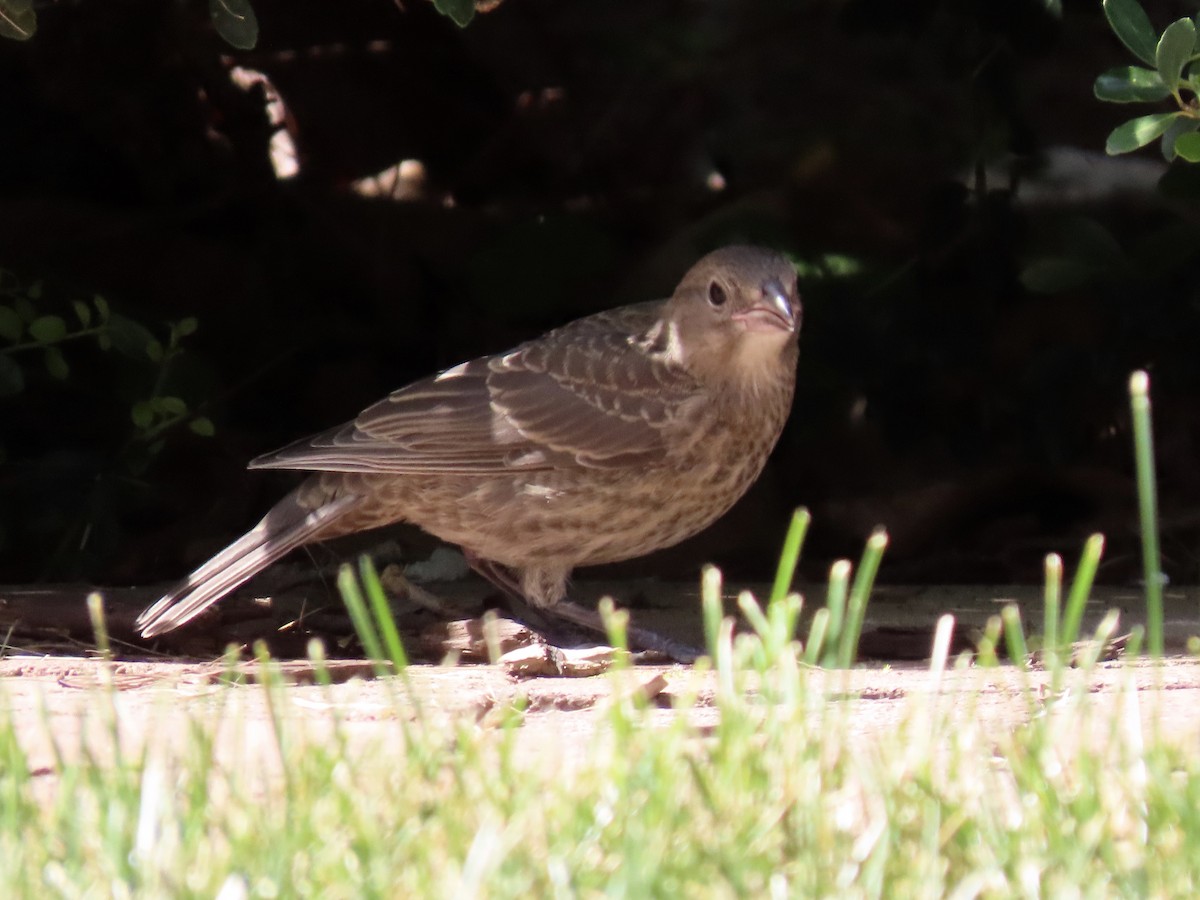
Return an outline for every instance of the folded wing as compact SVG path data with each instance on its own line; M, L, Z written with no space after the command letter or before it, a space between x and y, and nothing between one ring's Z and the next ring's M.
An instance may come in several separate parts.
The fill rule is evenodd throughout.
M687 426L687 417L702 415L706 404L696 381L653 340L661 303L621 308L580 320L501 355L474 360L399 390L365 410L354 421L253 460L251 468L283 468L349 472L490 474L570 467L604 468L654 465L667 457L664 431Z

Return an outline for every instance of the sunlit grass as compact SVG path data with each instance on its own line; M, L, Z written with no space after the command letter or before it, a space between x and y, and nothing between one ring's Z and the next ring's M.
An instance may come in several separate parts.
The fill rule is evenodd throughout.
M951 616L939 621L927 670L890 673L903 698L883 716L863 691L881 684L880 673L850 668L886 535L874 535L855 574L848 560L836 563L824 606L807 619L791 584L808 519L802 512L795 519L772 591L763 603L746 591L736 597L737 624L728 613L720 572L708 568L702 575L702 610L708 653L695 667L673 669L664 710L638 690L646 676L618 654L602 709L576 712L589 726L551 741L529 739L538 713L502 696L483 714L420 694L370 563L343 570L339 582L367 653L378 663L373 682L333 685L321 645L310 646L315 685L286 685L279 666L258 647L254 682L242 679L227 656L226 675L197 698L163 685L150 707L127 704L102 651L97 682L83 704L81 731L66 733L47 707L35 727L17 719L0 688L0 876L7 896L286 897L698 897L919 897L1196 896L1200 886L1200 754L1160 731L1159 693L1137 690L1146 662L1100 662L1117 628L1112 613L1089 635L1081 634L1082 613L1104 545L1099 535L1088 540L1063 604L1064 566L1049 557L1042 620L1028 640L1015 605L987 623L974 654L950 657ZM622 647L626 617L605 604L612 642ZM47 763L33 768L33 738L48 741ZM103 616L93 600L98 643L106 648Z
M532 748L520 738L528 715L517 703L483 723L473 716L429 715L397 675L383 674L373 693L389 726L377 738L353 733L343 715L346 699L323 671L323 650L312 647L319 683L303 693L284 684L273 662L260 653L258 683L224 681L202 708L169 718L184 734L150 734L145 746L116 753L124 726L108 718L118 707L112 685L96 687L87 744L60 747L52 773L31 774L20 735L6 713L0 721L0 875L10 896L217 896L496 896L923 896L1192 895L1200 881L1200 756L1143 727L1134 666L1118 666L1116 687L1102 696L1087 689L1098 672L1095 655L1060 669L1061 688L1049 697L1028 680L1011 724L983 709L999 669L947 658L949 616L942 625L930 670L895 722L871 723L859 693L866 672L808 667L794 633L799 598L761 605L746 593L738 603L750 624L737 632L722 611L719 573L709 569L703 582L706 620L711 620L709 659L672 677L673 716L666 716L635 690L639 670L620 666L609 675L612 699L585 745ZM358 579L347 568L342 581L385 659L390 639L378 581L367 566ZM249 701L263 704L268 741L246 742ZM1024 640L1012 621L1005 636Z

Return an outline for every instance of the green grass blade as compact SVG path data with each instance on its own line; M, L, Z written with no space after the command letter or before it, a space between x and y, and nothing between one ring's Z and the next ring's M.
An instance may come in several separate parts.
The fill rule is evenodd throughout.
M1103 535L1098 533L1090 536L1086 542L1068 595L1062 629L1062 644L1068 648L1078 640L1083 616L1103 552L1105 540Z
M112 662L112 656L110 640L103 608L103 599L101 593L93 591L87 597L87 608L90 621L101 658L106 664Z
M709 565L704 567L701 574L701 596L706 649L712 658L716 660L717 644L724 612L722 597L722 576L720 570L713 566Z
M361 583L365 586L375 624L381 636L388 655L397 672L401 672L408 667L408 660L386 595L370 557L364 554L359 560L359 572Z
M1059 641L1059 629L1063 567L1062 558L1057 554L1051 553L1045 557L1044 567L1043 656L1044 665L1049 672L1059 671L1060 650Z
M120 732L120 717L116 699L116 689L113 682L112 652L101 593L92 591L87 598L87 609L101 659L101 663L98 669L98 676L104 700L103 708L113 752L118 762L122 762L122 742Z
M815 612L810 624L809 633L804 652L804 661L806 665L816 667L821 661L820 653L824 644L830 618L830 611L828 607L823 607Z
M1136 656L1140 654L1146 634L1146 630L1143 625L1139 624L1132 627L1126 645L1126 653L1130 656ZM1115 616L1112 628L1109 629L1109 633L1115 629ZM1097 641L1097 647L1101 642Z
M766 616L751 592L747 591L741 591L737 599L738 606L743 616L759 638L765 642L769 640L771 635L771 627Z
M1143 562L1143 572L1147 613L1147 644L1151 658L1161 658L1164 651L1163 620L1163 579L1158 539L1156 486L1149 392L1149 376L1143 371L1137 371L1130 377L1130 389Z
M339 569L337 584L346 606L357 634L378 677L383 677L389 674L382 641L369 612L358 579L349 563L342 565Z
M937 621L930 659L930 672L937 676L939 680L945 671L949 656L949 650L954 631L955 619L952 614L943 614Z
M811 521L811 515L807 508L801 507L794 511L785 539L781 553L774 582L769 599L769 604L773 604L783 599L790 590L804 540Z
M996 651L1002 632L1002 622L999 616L993 615L988 618L978 644L978 664L982 667L993 668L999 665L999 661Z
M1085 644L1078 655L1078 665L1081 671L1090 672L1102 657L1118 625L1120 615L1118 610L1110 609L1101 620L1090 639ZM1126 645L1126 652L1132 656L1136 656L1141 647L1142 625L1134 628Z
M598 610L611 646L617 651L614 657L614 666L622 665L628 658L628 646L629 614L627 610L617 608L611 595L600 598Z
M277 663L271 657L264 641L258 640L253 643L253 651L257 664L257 678L262 688L275 749L278 756L286 796L291 796L293 789L292 773L289 768L289 740L284 720L283 709L285 702L283 691L283 680Z
M887 532L879 527L868 540L850 592L845 623L839 638L837 664L838 668L850 668L854 663L866 609L881 562L889 540Z
M775 645L781 648L795 639L797 626L803 607L803 597L797 593L789 593L782 602L770 605L767 610L770 631Z
M1004 607L1001 612L1001 616L1008 653L1011 661L1023 669L1028 667L1029 661L1028 649L1023 630L1019 609L1014 603Z
M828 612L827 630L825 640L828 648L822 657L821 666L827 668L837 665L840 637L844 626L851 570L851 563L847 560L838 560L831 567L827 591L826 608Z

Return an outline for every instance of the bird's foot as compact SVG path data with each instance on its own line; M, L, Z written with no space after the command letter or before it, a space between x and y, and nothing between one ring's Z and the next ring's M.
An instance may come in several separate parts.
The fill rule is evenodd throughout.
M674 662L685 664L691 664L704 653L700 650L662 634L630 624L627 628L627 638L631 650L639 650L661 655ZM607 636L608 632L602 617L596 610L581 606L570 601L564 600L542 611L553 615L594 632Z
M543 634L553 643L554 618L608 638L608 632L602 617L596 610L565 600L546 606L531 603L525 596L522 583L514 570L464 549L464 553L470 567L494 585L508 601L509 610L516 618ZM627 637L631 649L657 654L675 662L690 664L703 654L701 650L649 630L631 624L627 629Z

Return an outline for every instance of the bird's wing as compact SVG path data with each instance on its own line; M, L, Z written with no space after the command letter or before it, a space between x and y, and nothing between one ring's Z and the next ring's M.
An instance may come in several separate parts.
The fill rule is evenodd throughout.
M351 472L488 474L569 467L603 468L652 465L668 457L666 432L685 427L690 416L703 415L705 404L698 383L665 352L666 343L654 339L661 304L640 304L581 319L502 355L474 360L405 387L365 410L352 422L252 461L251 468L285 468Z

